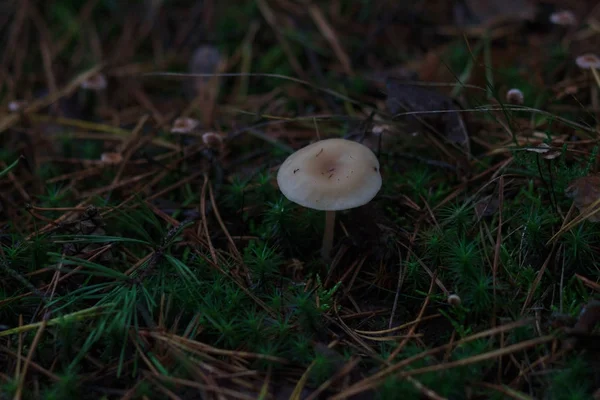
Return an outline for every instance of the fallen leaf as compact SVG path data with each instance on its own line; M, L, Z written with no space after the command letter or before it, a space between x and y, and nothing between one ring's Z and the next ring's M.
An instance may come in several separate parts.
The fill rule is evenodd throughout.
M106 235L105 228L106 224L95 206L89 206L80 216L69 222L64 223L62 227L69 234L87 236L87 235L102 236ZM63 244L64 253L70 256L79 256L89 254L103 246L98 243L77 243L76 242ZM104 261L109 261L113 258L109 250L101 254L99 260Z
M568 328L567 332L570 336L563 343L564 348L573 348L580 342L597 344L598 335L593 334L594 329L600 322L600 301L592 299L583 307L578 317L576 322L572 328Z
M565 194L569 197L573 198L574 203L578 210L581 212L599 199L600 199L600 174L595 174L575 179L567 188ZM588 219L589 222L600 222L600 213L592 215Z
M586 305L581 311L578 318L577 322L572 329L579 331L587 333L591 333L594 328L600 321L600 300L590 300Z
M386 83L387 95L386 105L389 111L394 114L398 114L414 111L423 113L416 116L410 115L406 115L406 119L414 123L420 120L432 125L441 125L443 133L449 141L460 145L469 151L469 137L463 120L460 114L460 109L450 97L441 94L437 92L412 83L404 82L392 79L388 79Z
M489 195L484 197L475 204L475 212L478 219L491 216L495 214L499 207L499 198Z

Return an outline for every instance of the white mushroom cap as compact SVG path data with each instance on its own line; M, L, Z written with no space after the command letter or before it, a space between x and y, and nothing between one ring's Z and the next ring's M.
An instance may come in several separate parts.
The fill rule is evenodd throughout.
M112 164L110 165L119 164L122 160L123 158L121 154L117 152L106 152L101 154L101 156L100 161L105 164Z
M508 103L514 104L521 105L524 103L524 95L520 89L516 88L513 88L508 91L506 95Z
M105 89L107 86L107 80L104 74L99 73L89 78L81 83L81 88L89 90L98 91Z
M569 10L560 10L562 11L557 11L551 14L549 18L550 22L554 24L564 26L573 25L577 25L577 19L573 12Z
M577 57L575 61L578 66L579 67L583 69L589 69L593 68L596 69L600 69L600 58L595 54L591 53L587 53Z
M171 129L171 133L189 133L194 130L198 126L200 122L198 120L187 117L180 117L175 120Z
M307 208L329 211L351 209L368 203L377 193L381 189L382 182L379 163L374 153L367 147L357 142L343 139L326 139L309 145L290 155L279 168L277 180L280 189L286 198Z

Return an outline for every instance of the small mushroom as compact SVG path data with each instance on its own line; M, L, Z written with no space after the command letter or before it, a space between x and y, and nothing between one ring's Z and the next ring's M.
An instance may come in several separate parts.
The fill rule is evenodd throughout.
M9 112L17 112L21 111L26 107L28 103L26 101L22 100L16 100L9 102L8 107Z
M462 302L461 298L456 294L450 294L447 299L447 302L452 306L459 306Z
M577 18L573 12L569 10L562 10L554 12L550 15L549 20L552 24L563 26L572 26L577 24Z
M106 152L101 154L101 156L100 160L102 164L109 165L114 165L119 164L122 160L122 156L120 153L116 152Z
M586 53L577 57L575 61L578 67L582 69L600 69L600 58L596 54L590 53Z
M94 75L81 83L81 88L83 89L95 91L100 91L106 89L107 85L107 80L104 74L99 73L99 74Z
M599 105L597 99L598 88L600 88L600 75L597 70L600 69L600 58L595 54L591 53L587 53L577 57L575 61L579 68L587 70L589 78L589 73L594 78L596 85L590 85L590 94L592 101L592 105L594 109L597 109Z
M507 92L506 96L507 102L511 104L522 105L524 102L524 95L520 89L516 88L512 88Z
M581 214L589 210L595 210L599 207L593 205L597 203L600 198L600 174L593 174L587 176L578 178L572 181L565 190L566 196L573 199L574 204ZM596 223L600 221L600 213L594 213L587 218L588 221Z
M328 259L332 248L335 220L335 211L349 209L361 206L371 201L381 188L382 181L378 159L369 148L359 143L349 140L336 138L318 141L303 148L290 155L283 163L279 169L277 176L277 181L280 189L284 196L291 201L308 208L326 211L326 220L321 253L324 259Z
M198 120L187 117L180 117L175 120L171 129L171 133L179 133L186 134L191 132L198 127L200 122Z
M206 147L210 149L217 150L221 149L223 143L223 139L222 138L219 134L212 132L207 132L202 135L202 140Z

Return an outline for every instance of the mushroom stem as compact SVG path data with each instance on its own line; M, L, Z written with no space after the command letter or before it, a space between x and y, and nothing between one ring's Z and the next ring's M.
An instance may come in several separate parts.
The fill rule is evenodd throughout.
M321 256L325 259L329 259L332 247L334 234L335 220L335 211L326 211L326 217L324 234L323 239L321 252Z

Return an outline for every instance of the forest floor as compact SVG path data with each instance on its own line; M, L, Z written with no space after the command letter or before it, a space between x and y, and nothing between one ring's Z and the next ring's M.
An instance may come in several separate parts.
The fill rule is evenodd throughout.
M0 8L0 399L600 399L600 182L598 148L600 125L600 63L600 6L590 1L569 1L569 15L554 1L411 1L312 1L289 0L223 1L9 1ZM303 207L282 196L276 179L279 166L293 152L317 140L336 137L361 142L378 156L383 185L367 205L337 212L331 258L320 255L326 212Z

